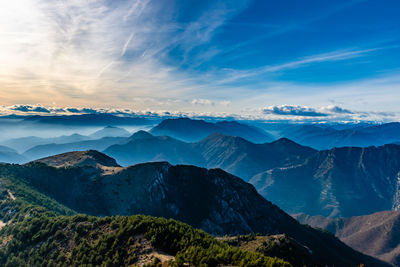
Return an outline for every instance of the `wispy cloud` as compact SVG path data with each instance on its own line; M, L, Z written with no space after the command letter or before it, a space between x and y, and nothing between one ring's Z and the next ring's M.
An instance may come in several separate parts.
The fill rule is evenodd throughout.
M139 108L149 107L146 103L133 100L137 98L167 98L188 95L199 86L194 77L179 70L179 65L173 66L164 62L171 50L179 48L186 55L196 47L209 42L215 33L241 5L229 4L216 4L203 11L203 15L192 21L180 23L174 20L175 10L170 10L170 3L146 1L106 1L100 0L80 1L76 0L68 1L22 0L13 2L5 1L0 2L0 59L2 63L0 67L0 82L3 103L14 103L25 99L29 102L40 102L66 104L70 102L80 105L98 105L102 103Z
M221 105L222 106L229 106L231 103L232 102L228 100L216 101L211 100L207 99L198 98L194 99L191 102L192 105L209 106Z
M388 48L389 47L374 47L376 48L362 49L353 49L337 50L325 53L312 55L297 59L293 61L283 63L275 65L268 65L261 67L252 69L240 70L228 69L224 70L224 74L225 78L218 81L219 84L231 83L239 80L251 77L259 76L268 73L274 73L281 72L287 70L299 68L310 65L311 64L329 62L342 61L365 56L376 51Z

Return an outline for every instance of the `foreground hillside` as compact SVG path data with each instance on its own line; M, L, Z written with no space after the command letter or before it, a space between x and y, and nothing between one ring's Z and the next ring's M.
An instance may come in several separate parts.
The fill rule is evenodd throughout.
M369 255L379 258L400 267L400 211L384 211L369 215L346 218L338 218L332 219L321 216L310 216L303 214L296 215L295 218L301 222L309 225L330 231L347 244L352 247Z
M45 264L49 266L79 266L83 265L102 266L129 266L133 264L153 266L178 266L183 266L189 264L193 266L215 266L219 265L232 266L291 266L288 262L275 258L265 256L260 253L254 253L232 247L216 240L212 236L177 221L143 216L119 217L90 217L83 215L77 215L69 217L61 216L54 217L44 215L32 214L36 217L12 224L2 230L2 249L0 249L0 262L6 266L39 266Z
M49 196L68 209L93 215L124 215L143 214L177 219L213 234L221 235L258 233L265 234L286 234L303 246L308 247L312 260L319 265L355 265L362 263L372 266L379 266L384 264L351 249L330 234L301 225L295 220L259 195L251 185L221 170L209 170L192 166L173 166L167 163L146 163L124 168L119 167L114 160L96 151L69 153L49 158L22 166L16 165L0 165L0 176L9 177L27 184L45 196ZM54 166L45 165L43 161Z
M0 176L0 266L79 266L83 265L102 266L128 266L132 264L152 266L172 266L192 265L197 266L215 266L220 264L230 266L290 266L290 264L274 257L268 257L258 253L249 252L230 246L215 239L201 230L197 230L186 224L177 221L145 216L92 217L84 215L80 215L49 197L37 191L19 179L12 177Z

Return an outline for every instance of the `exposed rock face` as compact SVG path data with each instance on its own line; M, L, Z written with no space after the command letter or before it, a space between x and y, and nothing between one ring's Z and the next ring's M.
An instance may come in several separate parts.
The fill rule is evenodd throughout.
M276 168L257 175L250 180L262 195L278 205L289 213L298 213L302 212L313 215L320 215L332 217L362 215L398 207L398 180L400 169L400 145L386 145L381 147L353 148L354 147L336 148L316 153L300 164L289 167Z
M327 230L333 233L345 243L355 249L369 255L379 258L397 266L400 266L400 211L384 211L369 215L346 218L341 218L331 219L320 216L310 216L303 214L293 216L301 222L309 225Z
M61 203L77 211L94 215L124 215L143 214L177 219L217 235L258 233L269 234L285 234L296 239L299 243L309 248L316 261L337 266L354 265L363 262L375 267L383 264L354 251L329 234L300 225L297 221L258 194L253 186L236 177L218 169L209 170L193 166L185 166L181 165L173 166L165 162L140 164L126 168L112 167L98 167L98 155L93 155L96 159L96 167L86 164L81 164L83 160L73 160L72 154L67 157L55 156L55 159L46 159L47 162L53 163L57 166L70 166L59 168L50 167L40 162L34 162L23 166L9 165L3 169L0 164L0 175L3 171L22 178L39 191L52 197ZM61 158L65 159L68 163L63 164ZM74 167L70 162L77 162Z

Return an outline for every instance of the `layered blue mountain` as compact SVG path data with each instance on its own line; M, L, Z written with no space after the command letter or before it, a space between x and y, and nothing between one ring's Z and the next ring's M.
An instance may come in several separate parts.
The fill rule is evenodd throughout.
M94 139L98 139L106 137L127 137L131 135L128 131L122 128L114 126L107 126L89 135L89 137Z
M283 125L281 124L276 127L266 125L265 127L279 137L286 137L298 143L318 149L330 149L336 147L355 146L359 147L378 146L391 143L400 142L400 123L396 122L377 125L360 124L352 124L341 127L333 125L328 125L296 124L291 124Z
M144 162L165 160L173 164L191 164L211 168L221 168L246 180L263 171L276 167L290 165L300 162L317 151L310 148L299 145L287 139L280 139L271 143L255 144L240 137L228 136L217 133L212 134L200 141L195 143L188 143L166 136L154 136L149 133L141 131L133 135L128 143L124 144L119 144L111 146L103 151L108 155L115 158L119 163L125 166Z
M59 154L67 152L75 151L88 150L99 150L101 151L115 144L124 143L127 139L124 137L103 137L103 138L92 140L86 140L77 142L67 143L62 143L60 144L54 143L39 145L29 149L22 154L26 159L32 160L50 156L55 154Z
M33 122L47 124L65 125L82 126L123 126L148 125L152 123L148 119L140 117L122 117L114 115L108 114L84 114L82 115L68 115L46 116L40 116L38 115L34 116L30 116L24 119L27 122Z
M0 146L0 162L15 163L23 163L27 161L27 160L28 159L21 155L15 150L6 146Z
M178 119L168 119L164 120L159 124L151 129L150 131L153 135L162 136L168 136L188 142L196 142L214 133L217 133L234 136L238 136L255 143L262 143L274 140L274 138L263 130L256 127L234 121L222 121L214 123L201 120L197 120L186 118L180 118Z
M4 144L7 144L23 152L22 154L26 159L31 160L71 151L88 150L92 149L97 150L103 150L112 145L125 142L130 135L128 131L122 128L113 126L107 126L87 136L76 134L65 136L47 138L31 137L18 138L5 141ZM11 162L10 160L5 162Z
M77 134L73 134L71 135L67 135L56 137L52 137L48 138L32 136L16 138L10 139L2 142L3 145L10 147L22 153L29 149L39 145L49 144L53 143L55 144L59 144L77 142L90 139L89 137L83 135Z

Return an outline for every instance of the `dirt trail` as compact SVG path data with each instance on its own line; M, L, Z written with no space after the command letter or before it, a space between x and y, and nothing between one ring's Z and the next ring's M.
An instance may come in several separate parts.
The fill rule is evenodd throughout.
M10 190L7 190L9 196L12 200L16 200L16 198Z

